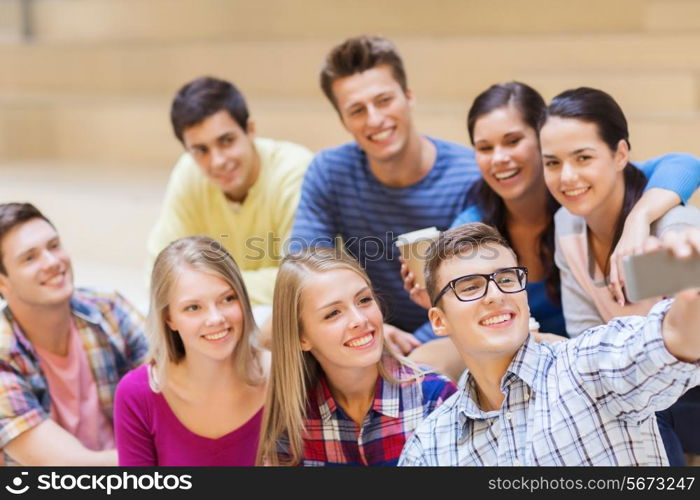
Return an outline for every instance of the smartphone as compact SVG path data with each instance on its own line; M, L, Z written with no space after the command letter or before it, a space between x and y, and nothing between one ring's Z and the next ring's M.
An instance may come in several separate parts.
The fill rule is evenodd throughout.
M700 257L696 254L687 259L679 259L673 256L669 251L663 250L656 252L633 256L628 256L623 258L625 284L625 293L628 300L634 302L649 298L664 296L671 296L684 289L696 287L700 288Z

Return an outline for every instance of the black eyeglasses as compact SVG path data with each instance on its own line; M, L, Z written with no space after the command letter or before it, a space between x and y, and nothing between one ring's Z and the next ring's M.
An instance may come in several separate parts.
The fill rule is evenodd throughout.
M438 302L449 289L452 289L457 299L463 302L467 302L477 300L485 296L488 290L489 281L493 281L499 290L504 293L518 293L525 289L527 282L527 267L511 267L505 268L490 274L471 274L457 278L449 282L439 293L433 301L433 307Z

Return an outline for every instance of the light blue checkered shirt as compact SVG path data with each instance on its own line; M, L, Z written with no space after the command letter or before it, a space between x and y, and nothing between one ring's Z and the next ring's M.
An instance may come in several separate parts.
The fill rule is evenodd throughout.
M655 413L670 406L689 388L700 384L700 362L690 363L681 362L668 352L661 336L661 323L672 301L667 300L655 305L647 317L616 318L607 324L588 331L575 339L554 344L536 343L529 337L516 354L502 380L501 388L506 398L499 410L485 412L478 408L473 377L467 373L459 390L420 425L403 449L399 465L418 466L525 465L529 466L634 465L656 466L669 464L656 423Z

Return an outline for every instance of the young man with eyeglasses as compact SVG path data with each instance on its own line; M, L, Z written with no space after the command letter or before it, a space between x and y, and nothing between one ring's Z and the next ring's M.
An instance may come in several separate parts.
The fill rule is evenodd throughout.
M426 267L426 286L433 305L428 314L436 334L450 336L467 367L460 390L420 424L405 446L399 464L409 466L466 465L667 465L668 462L654 413L671 405L689 388L700 384L700 336L696 330L700 320L700 289L680 291L673 300L660 301L646 317L617 318L570 341L554 343L536 343L528 333L527 271L517 265L516 256L501 235L492 227L476 222L444 232L432 247ZM667 236L662 243L650 238L646 245L647 252L664 246L680 258L700 253L700 230L692 229Z

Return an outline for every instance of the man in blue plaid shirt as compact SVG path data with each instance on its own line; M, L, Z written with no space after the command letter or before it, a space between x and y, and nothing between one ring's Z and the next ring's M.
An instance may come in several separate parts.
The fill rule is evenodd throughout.
M433 305L428 315L436 333L450 336L467 366L460 389L420 425L405 446L398 464L407 466L466 465L639 465L656 466L669 464L656 424L655 412L669 407L689 388L700 384L700 295L697 289L679 292L673 300L660 301L646 317L617 318L572 340L555 343L537 343L528 335L527 269L517 266L515 254L496 230L483 224L470 224L443 233L434 245L426 269L427 288ZM700 230L694 229L670 235L662 243L650 239L645 250L668 247L678 258L700 253Z

